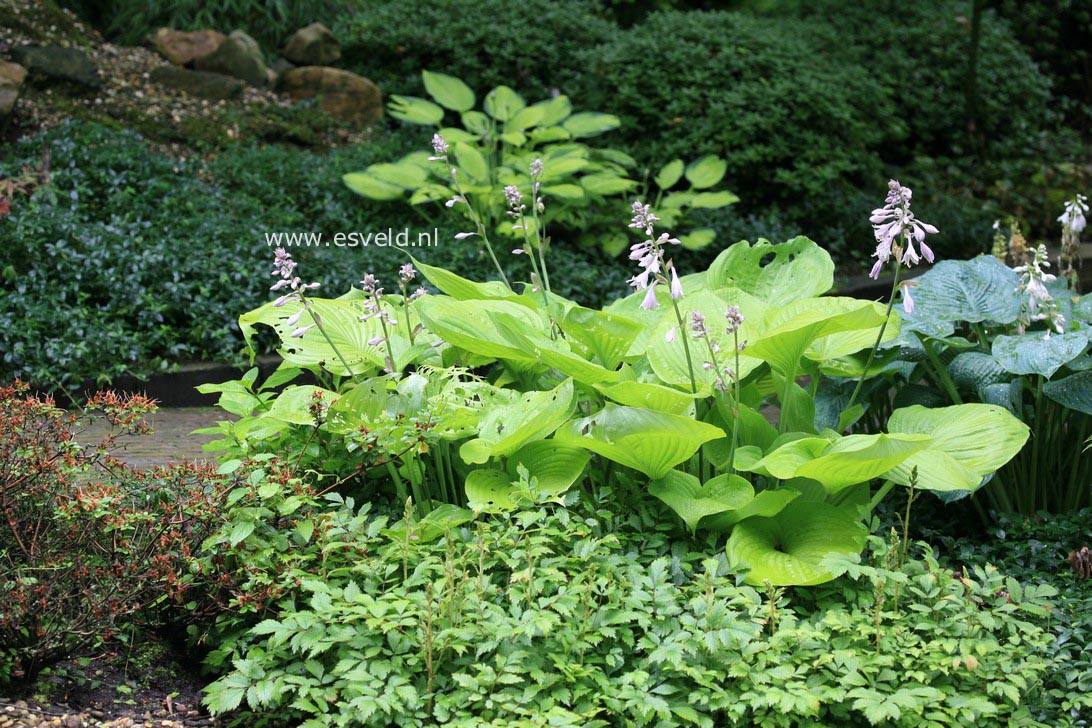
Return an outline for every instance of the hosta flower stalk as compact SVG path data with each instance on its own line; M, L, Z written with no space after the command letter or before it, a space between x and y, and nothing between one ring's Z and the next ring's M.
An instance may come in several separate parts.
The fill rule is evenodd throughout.
M1079 236L1086 226L1086 214L1089 210L1086 196L1079 194L1065 203L1063 214L1057 218L1062 227L1061 251L1059 258L1059 266L1060 274L1075 290L1079 284L1079 279L1076 269L1080 264L1079 249L1080 242Z

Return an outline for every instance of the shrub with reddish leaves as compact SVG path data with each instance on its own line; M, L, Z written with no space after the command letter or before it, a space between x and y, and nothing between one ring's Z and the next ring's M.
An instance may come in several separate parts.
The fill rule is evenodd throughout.
M229 591L206 575L195 555L202 541L219 527L224 492L233 486L207 466L177 465L145 471L132 470L110 454L118 434L147 432L144 415L154 410L155 403L143 397L101 393L92 398L87 409L101 412L113 426L112 435L91 446L77 442L77 417L58 409L51 399L29 395L25 384L0 389L0 682L31 678L43 667L94 646L136 626L154 626L176 621L198 622L219 612L217 591Z

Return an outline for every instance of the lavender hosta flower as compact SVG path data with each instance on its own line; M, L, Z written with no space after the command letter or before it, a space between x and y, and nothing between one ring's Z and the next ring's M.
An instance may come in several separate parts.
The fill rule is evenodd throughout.
M676 341L679 328L678 326L672 326L668 331L665 336L665 343L672 343Z
M677 300L682 298L684 294L682 286L673 264L669 263L671 275L670 292L672 299Z
M633 216L629 227L643 230L646 235L653 236L654 223L661 220L651 212L651 206L635 200L632 204L632 210Z
M428 295L428 291L422 287L418 287L410 296L410 300L415 300L420 298L426 295Z
M504 192L507 203L510 209L510 214L514 214L518 215L519 211L522 206L522 194L516 185L510 185L505 187Z
M417 271L412 264L408 263L401 266L399 270L399 278L402 285L407 284L415 279L417 275Z
M478 235L478 232L461 232L454 235L455 240L460 240L464 239Z
M531 162L529 169L530 176L534 179L540 178L544 170L544 164L542 158L537 158Z
M903 303L903 308L906 315L912 315L915 308L915 304L911 294L911 289L917 285L916 281L904 281L899 284L903 295L902 301Z
M923 256L929 262L934 262L934 254L925 242L926 235L938 233L937 227L917 220L910 208L912 189L902 186L897 180L890 180L888 193L883 207L873 210L870 217L877 245L873 255L877 260L869 274L873 279L877 278L884 265L894 256L898 263L908 267L919 262ZM915 246L915 242L921 249L920 256Z
M725 332L729 335L734 335L745 320L745 318L737 306L732 305L727 308L725 312L725 316L727 323Z
M1072 199L1065 202L1063 214L1057 218L1063 227L1071 231L1077 235L1085 229L1087 222L1085 214L1089 211L1089 207L1087 203L1087 196L1079 194Z
M282 248L276 248L275 253L274 269L270 275L281 277L274 285L270 287L270 291L276 292L286 288L290 289L289 293L283 294L272 303L276 307L281 307L292 301L302 301L304 294L308 291L319 288L320 284L316 282L304 284L300 278L293 274L297 265L288 252Z
M1026 322L1047 321L1059 333L1064 333L1065 318L1058 310L1057 304L1046 285L1055 281L1057 276L1045 272L1043 269L1050 266L1045 245L1040 244L1027 264L1013 268L1014 272L1021 274L1021 283L1018 289L1028 296ZM1049 338L1049 332L1044 338Z
M442 135L435 133L432 138L432 145L434 153L434 156L429 157L429 161L446 161L449 148L448 144Z
M635 200L632 206L633 216L630 227L642 229L649 237L644 241L634 244L630 249L629 259L637 262L642 271L630 278L627 282L637 291L647 291L640 307L649 310L657 308L658 304L655 293L657 283L663 283L669 286L672 299L677 300L685 295L673 264L669 261L665 263L663 246L669 244L681 244L677 238L673 238L667 233L662 233L654 239L654 223L659 219L651 211L650 206ZM664 274L670 274L670 279Z

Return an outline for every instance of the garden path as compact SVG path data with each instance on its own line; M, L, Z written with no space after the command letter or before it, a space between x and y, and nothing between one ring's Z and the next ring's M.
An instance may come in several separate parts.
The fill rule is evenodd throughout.
M118 438L118 447L114 454L131 467L144 468L176 462L191 462L210 463L215 460L214 454L202 450L202 446L214 438L206 435L190 435L195 430L213 426L226 415L223 411L215 408L195 407L191 408L162 408L148 418L153 433L141 436L123 436ZM95 443L109 433L109 425L101 418L96 418L90 425L86 424L78 438L81 443Z

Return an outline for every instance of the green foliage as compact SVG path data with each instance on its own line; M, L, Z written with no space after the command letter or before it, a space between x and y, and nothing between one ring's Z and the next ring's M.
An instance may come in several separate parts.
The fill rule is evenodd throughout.
M616 231L608 212L626 210L625 198L653 198L665 228L686 228L690 211L720 209L739 201L733 193L713 189L724 178L727 162L711 154L686 164L682 159L672 160L654 176L655 194L631 177L637 164L629 155L614 149L593 147L581 141L618 128L620 121L610 113L574 112L569 97L558 96L530 105L508 86L499 86L482 97L484 112L476 110L476 93L454 76L424 71L421 78L431 99L394 95L389 105L391 116L408 123L433 127L451 149L439 153L411 152L396 162L374 164L364 171L343 175L347 187L373 201L406 200L415 207L465 197L468 203L456 202L455 208L464 214L466 225L484 237L495 233L519 240L547 225L564 240L575 236L583 245L601 247L615 255L627 247L627 235ZM541 193L549 202L542 210L531 210L528 220L510 219L504 189L514 185L527 200L537 193L527 171L536 159L542 160ZM713 228L700 228L679 237L688 249L701 249L713 243L717 234ZM460 126L445 126L445 119L458 114Z
M250 533L230 543L231 522L208 547L245 566L252 579L239 594L241 610L223 617L224 638L208 662L226 673L208 688L206 703L216 714L241 708L313 725L525 725L545 723L594 726L663 724L789 726L804 720L823 725L864 725L885 719L892 725L1007 725L1011 719L1033 725L1024 702L1035 696L1049 663L1051 636L1039 623L1055 591L1046 587L1021 587L992 569L976 569L961 577L939 567L930 552L894 570L886 544L875 539L872 559L863 564L845 560L846 577L814 593L772 594L736 584L722 557L705 558L641 506L617 509L617 493L604 489L598 501L569 497L566 508L529 505L501 517L479 517L430 537L427 524L411 520L398 531L381 512L334 497L324 504L305 497L291 519L280 518L286 490L270 488L264 501L254 493L236 502L239 513L263 509ZM266 608L254 611L253 593Z
M1031 428L1032 444L1003 468L999 462L980 462L973 477L961 478L954 471L943 477L952 490L963 490L960 482L971 482L1001 467L981 494L989 508L999 512L1074 511L1092 504L1092 470L1079 451L1092 426L1092 382L1088 377L1090 302L1069 290L1063 281L1046 282L1047 300L1030 301L1026 279L995 258L984 256L968 261L942 261L915 281L913 313L903 313L902 334L897 344L901 354L872 385L872 406L879 417L892 402L951 403L982 402L1011 411ZM996 438L999 428L967 422L965 433L988 431ZM926 453L929 463L921 462L923 476L929 468L943 466L934 453ZM970 454L976 446L975 437L964 438Z
M501 0L397 0L371 3L359 12L349 14L336 31L343 42L343 62L348 68L375 80L386 92L398 94L422 94L421 69L438 69L461 79L476 89L507 85L533 98L547 98L555 87L566 89L580 69L572 60L581 48L593 47L610 37L616 27L603 15L598 3L587 0L569 0L562 4L547 0L532 0L515 4Z

